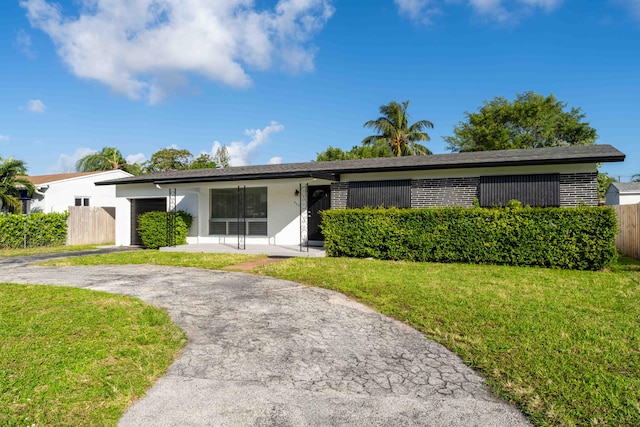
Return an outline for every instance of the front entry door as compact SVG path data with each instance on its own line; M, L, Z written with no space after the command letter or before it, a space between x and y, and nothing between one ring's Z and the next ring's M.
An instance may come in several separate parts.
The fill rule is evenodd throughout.
M330 200L331 189L329 185L325 185L321 186L308 186L308 241L324 241L324 237L320 230L320 226L321 220L320 211L327 210L331 208L331 198Z

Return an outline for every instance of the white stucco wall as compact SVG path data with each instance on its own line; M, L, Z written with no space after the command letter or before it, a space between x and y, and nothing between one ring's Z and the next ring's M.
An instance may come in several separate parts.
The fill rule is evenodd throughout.
M96 182L127 177L132 176L124 171L108 171L100 173L71 178L39 185L38 187L44 185L49 188L41 188L33 197L30 207L30 212L41 212L46 213L67 211L69 206L74 206L76 197L89 198L89 205L99 207L111 207L116 206L116 195L115 186L95 186Z
M258 180L235 182L205 183L193 184L179 184L157 188L152 183L118 185L116 193L116 245L127 246L131 244L131 199L168 197L170 187L176 188L177 209L186 211L194 216L194 221L187 240L189 244L198 243L212 243L237 244L237 236L209 235L210 203L210 190L229 188L236 189L240 186L253 187L267 187L267 236L247 236L245 240L246 244L300 245L301 227L304 236L306 236L307 208L306 185L329 185L330 181L307 179L284 179L282 180ZM302 198L294 194L302 186ZM300 206L302 200L302 218Z
M136 184L116 186L116 224L116 246L127 246L131 245L131 199L166 198L168 207L169 188L157 188L152 184L147 183L145 184ZM176 198L176 209L185 211L194 216L194 223L190 231L190 236L196 236L198 217L198 188L182 187L177 191Z

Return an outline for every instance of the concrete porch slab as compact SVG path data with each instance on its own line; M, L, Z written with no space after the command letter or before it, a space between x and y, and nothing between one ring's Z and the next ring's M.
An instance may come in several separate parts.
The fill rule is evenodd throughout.
M321 247L309 247L309 248L297 246L261 245L246 245L246 249L238 249L237 245L231 244L190 244L171 247L162 247L159 251L174 252L190 252L197 253L201 252L214 253L231 253L254 254L266 255L270 257L325 257L325 250Z

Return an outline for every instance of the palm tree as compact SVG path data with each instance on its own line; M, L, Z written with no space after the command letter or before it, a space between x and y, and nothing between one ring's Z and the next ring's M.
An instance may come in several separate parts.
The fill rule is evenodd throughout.
M80 159L76 162L76 170L79 172L89 172L100 171L117 170L119 169L126 170L128 165L121 153L116 147L105 147L99 152L90 154Z
M0 208L4 210L16 211L20 210L21 205L20 198L20 190L26 190L28 195L32 195L35 191L34 185L26 178L20 175L26 174L26 166L24 161L20 160L16 160L12 157L5 159L0 158Z
M431 154L430 150L415 141L430 141L430 136L422 130L435 127L430 121L422 120L416 122L409 126L408 121L409 117L407 111L409 99L401 104L393 101L386 105L380 106L379 110L382 116L375 120L367 121L363 126L372 128L378 132L378 135L369 136L363 139L362 143L365 145L373 145L380 142L388 144L394 156L419 155Z

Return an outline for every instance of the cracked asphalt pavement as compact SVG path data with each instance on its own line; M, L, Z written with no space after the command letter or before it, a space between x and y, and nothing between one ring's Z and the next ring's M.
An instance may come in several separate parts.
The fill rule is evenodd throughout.
M134 296L154 305L166 308L173 319L188 335L188 344L166 374L123 415L119 426L505 426L529 426L527 419L513 406L491 394L482 378L462 362L460 358L415 330L332 291L307 287L291 282L239 273L155 266L36 267L28 265L29 258L0 259L0 280L5 282L46 284L78 287Z

